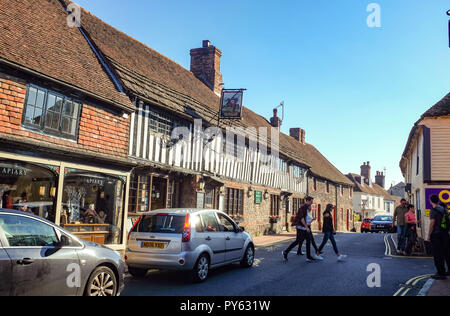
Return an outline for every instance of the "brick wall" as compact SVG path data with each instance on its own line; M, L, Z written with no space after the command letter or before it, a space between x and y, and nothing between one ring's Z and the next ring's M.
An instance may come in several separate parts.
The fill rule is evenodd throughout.
M78 140L76 142L48 136L28 130L21 125L27 86L27 82L10 76L5 74L0 73L0 134L21 138L24 140L28 140L32 139L39 142L48 143L64 147L123 158L127 158L128 152L128 139L130 124L130 119L125 119L120 116L112 114L107 111L90 104L83 104L81 115Z
M314 198L314 203L317 207L317 213L320 211L320 219L323 224L323 214L328 204L337 205L336 213L337 231L344 232L350 231L353 227L353 211L352 213L353 205L353 198L350 197L350 187L344 187L344 191L342 197L340 191L340 186L330 182L329 185L329 191L327 194L327 186L325 181L320 179L316 179L316 190L314 190L314 178L309 176L308 183L308 195ZM312 230L319 231L319 225L318 221L315 221L312 226ZM349 212L349 227L347 227L347 212ZM317 218L319 218L319 214L315 214Z

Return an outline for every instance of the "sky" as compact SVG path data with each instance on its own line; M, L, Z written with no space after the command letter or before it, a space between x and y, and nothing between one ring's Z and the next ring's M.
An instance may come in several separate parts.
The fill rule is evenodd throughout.
M290 128L299 127L306 130L306 141L314 146L343 173L359 173L362 162L371 161L373 179L376 172L386 170L386 187L404 180L398 165L411 129L423 113L450 92L450 55L447 12L450 8L449 0L286 0L282 1L252 0L130 0L75 0L78 4L111 25L133 37L186 68L190 67L190 49L201 47L203 40L208 40L222 51L221 70L226 89L245 88L244 105L268 119L272 116L274 108L284 101L286 110L281 130L288 135ZM368 27L367 18L375 12L366 10L370 3L376 3L380 9L380 27Z

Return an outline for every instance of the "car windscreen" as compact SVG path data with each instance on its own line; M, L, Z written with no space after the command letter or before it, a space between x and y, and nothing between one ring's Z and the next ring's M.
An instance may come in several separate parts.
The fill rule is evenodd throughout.
M159 214L157 215L146 215L141 218L138 224L133 230L133 232L146 233L157 233L178 234L182 234L183 232L185 221L185 216L162 214L164 215Z
M390 222L392 221L392 217L388 216L379 216L377 217L372 221L377 222Z

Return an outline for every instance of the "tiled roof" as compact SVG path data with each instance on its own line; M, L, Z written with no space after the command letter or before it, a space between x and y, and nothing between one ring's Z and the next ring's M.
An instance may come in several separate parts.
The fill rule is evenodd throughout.
M346 176L354 183L355 187L355 192L364 192L362 193L377 195L382 196L387 200L395 201L398 199L397 198L391 195L384 189L376 183L372 181L372 185L370 186L364 183L362 184L357 180L362 177L360 176L362 175L351 173Z
M128 91L157 105L169 108L174 111L185 115L193 111L200 117L215 126L219 125L218 118L220 103L220 98L201 81L193 75L193 73L147 46L109 25L83 9L81 21L83 27L113 68ZM319 176L337 183L352 185L350 181L341 173L315 148L311 145L303 145L293 138L280 132L280 152L284 155L300 164L311 166L314 173ZM219 126L224 127L228 126L237 127L263 127L272 128L267 119L244 106L243 111L243 119L239 121L221 121ZM187 106L190 108L188 113ZM270 131L268 136L270 140Z
M67 24L67 14L58 0L0 0L0 59L52 78L90 93L121 107L133 109L134 108L128 97L118 91L106 73L92 50L78 28L70 28Z

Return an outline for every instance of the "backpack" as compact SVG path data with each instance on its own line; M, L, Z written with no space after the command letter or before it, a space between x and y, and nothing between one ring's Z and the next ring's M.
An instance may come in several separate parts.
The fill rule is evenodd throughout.
M450 215L448 211L442 216L440 227L440 231L442 232L449 233L450 231Z

